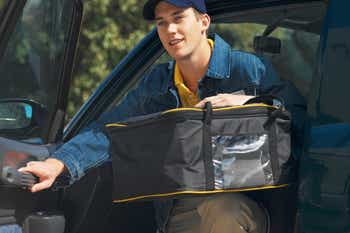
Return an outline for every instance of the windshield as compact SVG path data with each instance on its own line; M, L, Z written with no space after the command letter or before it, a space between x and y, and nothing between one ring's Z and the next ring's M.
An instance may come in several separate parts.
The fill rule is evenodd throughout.
M57 100L57 95L63 63L65 48L67 47L72 11L74 7L72 0L27 0L22 13L12 34L8 42L7 47L0 63L0 100L6 98L23 98L33 100L43 105L49 113L49 119ZM4 0L0 0L0 7L3 4Z

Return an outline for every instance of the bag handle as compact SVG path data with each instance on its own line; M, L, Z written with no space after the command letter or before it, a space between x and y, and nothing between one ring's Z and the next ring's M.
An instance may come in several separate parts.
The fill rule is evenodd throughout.
M266 129L270 128L270 127L277 117L279 117L284 110L285 110L284 106L284 102L282 98L271 95L262 95L260 96L255 97L251 99L250 99L244 103L244 105L249 104L258 103L262 103L273 106L277 107L278 108L270 113L268 120L264 123L263 127ZM276 104L275 100L276 101L277 99L278 103Z
M282 98L272 95L261 95L250 99L244 103L244 105L258 103L263 103L269 105L277 106L278 107L284 106L284 102ZM275 105L274 100L276 100L281 104L276 104Z
M206 186L207 190L215 190L215 182L214 165L212 161L212 148L211 129L212 113L213 111L211 102L206 102L204 107L205 111L204 110L203 129L203 152L202 150L203 155L203 159L205 168Z

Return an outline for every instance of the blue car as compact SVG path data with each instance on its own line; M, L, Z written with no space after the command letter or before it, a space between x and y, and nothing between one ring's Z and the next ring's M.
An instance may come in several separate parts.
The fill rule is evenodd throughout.
M64 175L58 179L52 189L34 194L23 188L36 182L35 177L17 172L17 168L32 160L43 160L59 146L76 135L86 126L112 107L119 104L121 100L155 64L169 60L154 28L115 67L88 99L68 124L64 123L67 110L69 88L71 84L76 52L83 19L83 0L0 0L0 233L20 232L33 233L129 233L138 232L147 233L156 232L153 207L151 202L133 202L125 204L113 204L112 193L112 164L108 162L97 168L90 170L84 178L69 187ZM348 102L350 98L350 13L350 0L207 0L208 13L212 18L211 32L217 32L235 48L247 51L270 61L280 77L293 83L307 102L307 126L303 137L299 140L303 145L302 155L299 160L298 182L286 188L251 192L246 193L266 207L269 225L266 233L350 233L350 108ZM251 40L239 44L240 38L250 36Z

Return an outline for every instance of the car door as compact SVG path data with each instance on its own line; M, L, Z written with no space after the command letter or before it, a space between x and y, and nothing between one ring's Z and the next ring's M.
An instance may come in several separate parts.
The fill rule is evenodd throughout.
M300 207L300 232L311 233L350 232L350 226L350 157L350 114L348 100L350 99L349 90L350 81L349 76L350 68L350 18L347 10L350 6L349 1L329 1L328 10L324 26L319 49L318 65L313 80L312 91L309 97L310 135L306 154L301 162L299 199Z
M3 49L0 70L2 81L0 96L2 109L0 119L2 127L1 136L7 137L0 142L4 149L3 156L6 160L6 166L12 164L16 167L27 160L45 158L54 147L48 145L54 145L62 138L63 119L66 107L66 100L74 54L81 18L81 1L51 1L29 0L16 7L19 17L12 16L2 24L8 32L2 35L1 45ZM94 169L87 176L65 192L44 192L35 196L3 182L0 190L6 217L10 217L15 221L21 223L25 216L36 211L55 210L63 210L67 221L66 232L101 232L101 226L110 201L108 185L109 169ZM133 49L111 73L81 109L67 127L63 135L63 141L67 141L111 106L119 102L130 86L139 80L146 71L158 58L164 51L154 29ZM252 1L213 1L207 1L209 13L213 16L213 22L224 21L224 15L236 12L260 9L295 4L295 1L258 0ZM44 22L48 30L44 33L40 28L41 24L36 22ZM139 213L144 215L148 213L145 206ZM124 233L126 230L121 227L116 229ZM304 0L297 3L315 2ZM18 217L16 212L25 212ZM23 116L17 119L17 115ZM12 4L17 2L12 0Z
M16 170L30 160L38 160L46 158L55 147L62 137L64 119L75 51L79 33L82 14L82 4L80 0L54 0L50 1L40 0L2 0L0 5L0 119L0 232L1 226L16 223L22 225L26 220L28 216L42 211L56 211L60 210L61 191L52 190L35 195L21 188L30 184L34 181L32 176L19 174ZM49 232L44 226L41 230Z

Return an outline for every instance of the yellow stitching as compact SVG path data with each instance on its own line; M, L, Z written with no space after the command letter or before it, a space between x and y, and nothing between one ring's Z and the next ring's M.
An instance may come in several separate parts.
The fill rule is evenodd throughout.
M112 123L111 124L107 124L106 127L127 127L127 125L126 124Z

